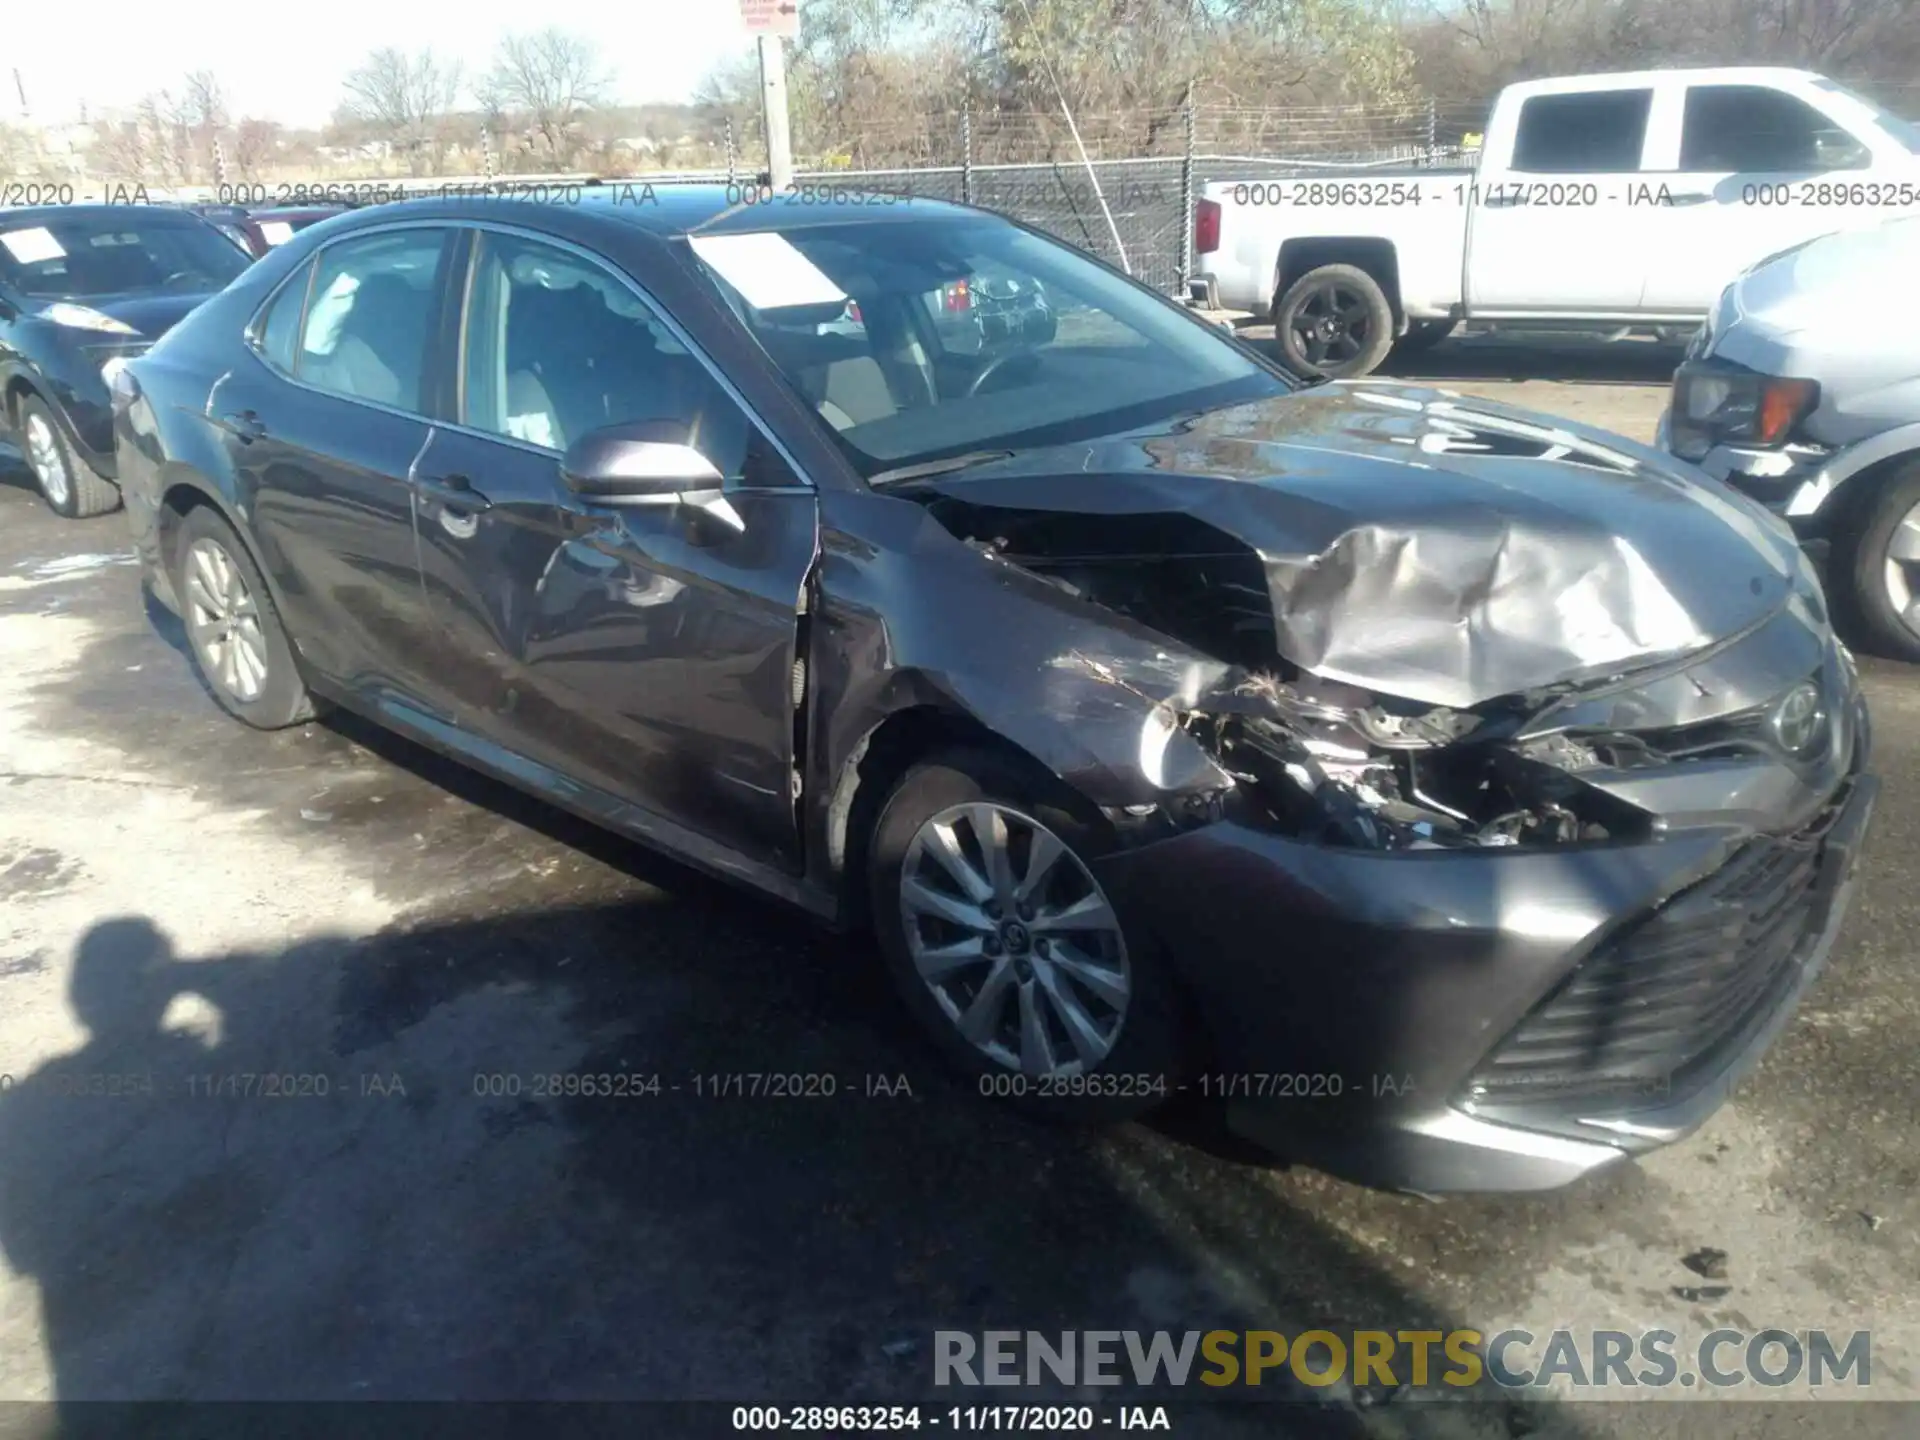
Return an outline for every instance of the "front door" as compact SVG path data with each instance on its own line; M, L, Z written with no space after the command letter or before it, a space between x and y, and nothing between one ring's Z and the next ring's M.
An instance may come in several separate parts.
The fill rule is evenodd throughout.
M761 431L628 281L575 251L504 233L480 231L474 244L456 427L436 428L416 468L422 581L446 640L440 669L463 725L508 768L521 759L562 780L584 783L749 855L797 867L794 668L802 590L816 553L815 495L775 455ZM602 425L649 419L680 420L725 478L740 528L722 528L671 509L617 507L580 500L561 480L560 456L568 444Z
M1676 152L1660 158L1674 173L1658 177L1677 199L1663 219L1662 263L1649 274L1646 301L1650 309L1709 312L1725 286L1752 264L1806 240L1896 211L1871 207L1866 198L1876 188L1860 184L1873 159L1865 145L1805 99L1765 84L1692 84L1685 88Z

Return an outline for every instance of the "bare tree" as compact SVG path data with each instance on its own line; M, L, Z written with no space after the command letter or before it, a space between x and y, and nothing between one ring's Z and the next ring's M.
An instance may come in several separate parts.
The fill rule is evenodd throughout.
M231 158L240 179L251 182L261 180L264 170L279 150L281 127L278 123L248 117L239 123Z
M459 63L443 60L427 49L410 57L396 48L386 47L373 52L345 80L347 115L365 124L406 156L411 174L420 175L441 169L447 141L448 120L462 88Z
M592 42L553 27L528 36L509 35L502 41L492 74L483 91L483 106L516 116L561 169L570 165L581 147L580 123L584 116L603 101L610 82Z

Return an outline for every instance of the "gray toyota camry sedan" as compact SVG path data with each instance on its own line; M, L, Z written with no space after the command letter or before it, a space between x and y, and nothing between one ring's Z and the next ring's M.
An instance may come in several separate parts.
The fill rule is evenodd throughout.
M981 1092L1049 1113L1117 1119L1176 1101L1216 1107L1243 1137L1363 1182L1426 1192L1548 1189L1683 1135L1708 1115L1789 1018L1835 941L1877 789L1856 673L1793 537L1757 504L1644 446L1560 420L1390 383L1301 386L1259 353L1101 262L1013 222L960 206L863 194L736 205L722 189L603 186L578 205L440 198L357 210L294 235L120 372L113 399L118 478L153 595L178 612L213 697L245 723L280 728L340 705L605 825L874 939L913 1019Z

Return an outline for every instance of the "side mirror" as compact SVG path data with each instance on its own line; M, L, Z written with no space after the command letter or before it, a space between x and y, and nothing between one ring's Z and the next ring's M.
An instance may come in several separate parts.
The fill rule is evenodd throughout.
M724 495L724 477L702 453L690 444L688 427L676 421L636 421L608 426L586 433L567 448L561 460L562 479L579 496L605 505L684 507L737 532L745 529L744 522Z

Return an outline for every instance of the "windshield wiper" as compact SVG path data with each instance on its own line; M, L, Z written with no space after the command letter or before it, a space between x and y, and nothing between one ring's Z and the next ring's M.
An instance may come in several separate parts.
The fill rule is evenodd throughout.
M951 457L888 469L867 477L867 483L875 488L916 479L945 474L987 463L1012 458L1017 452L1003 449L971 452Z

